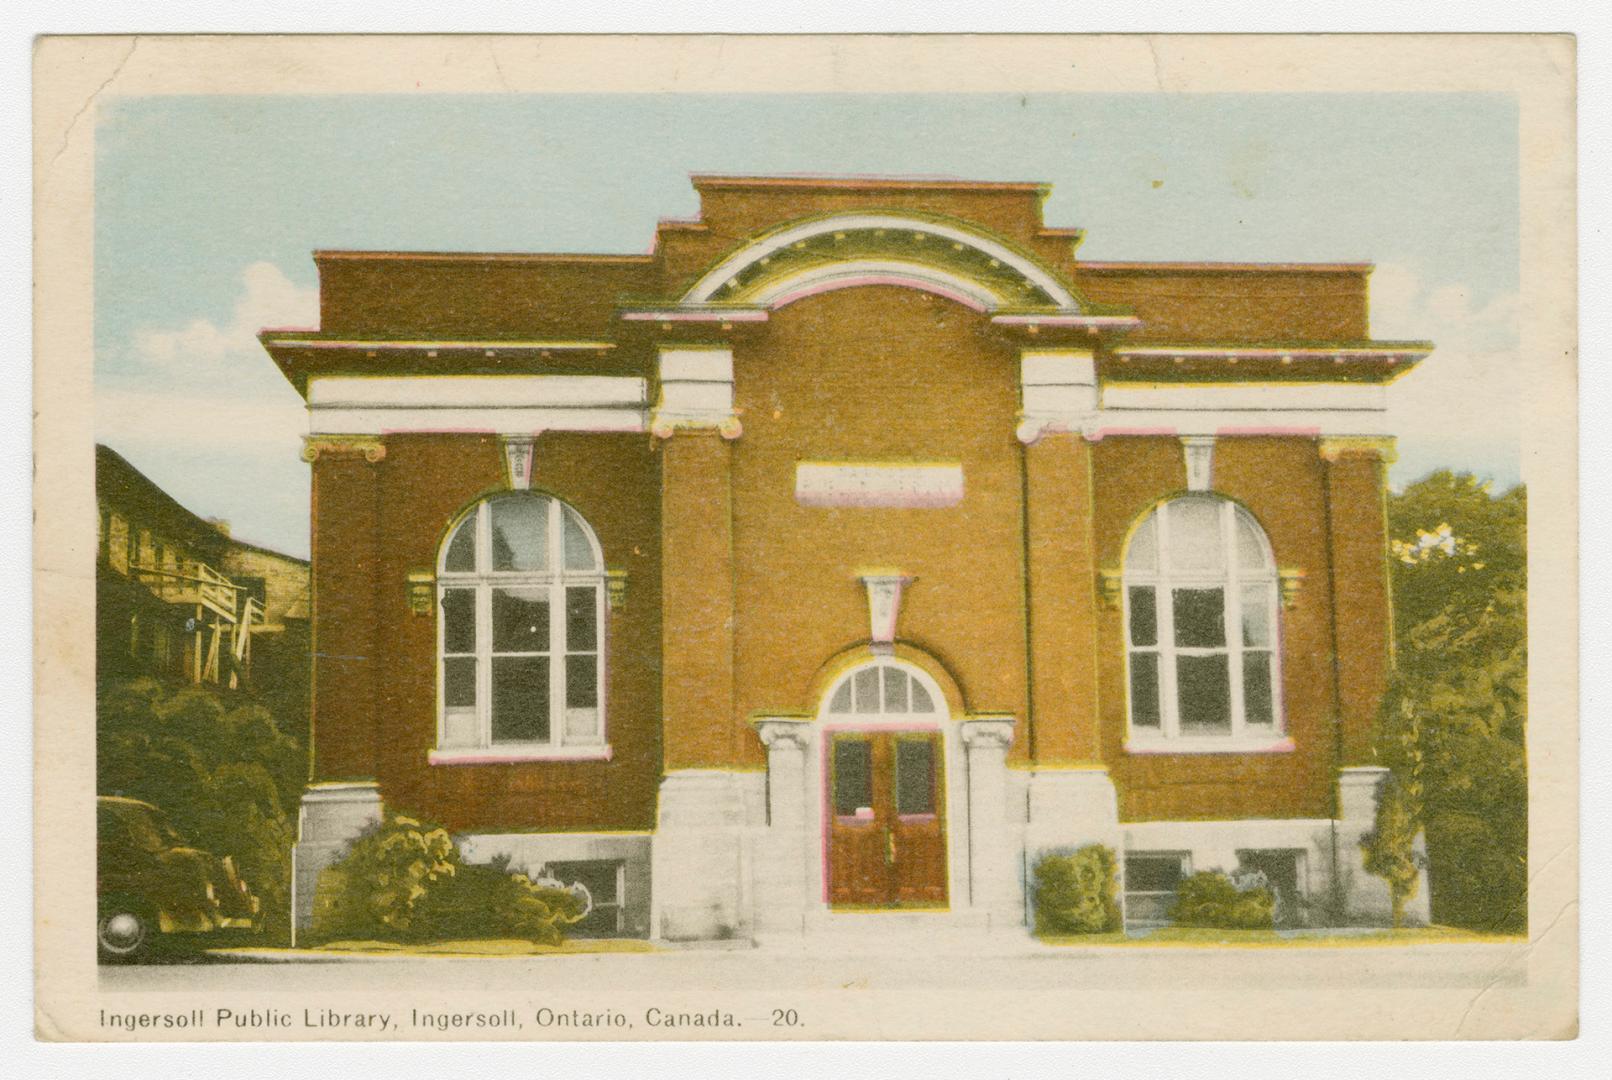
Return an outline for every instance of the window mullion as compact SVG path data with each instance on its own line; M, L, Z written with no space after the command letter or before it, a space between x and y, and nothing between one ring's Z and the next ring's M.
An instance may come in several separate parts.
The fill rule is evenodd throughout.
M1236 510L1234 504L1225 501L1222 505L1222 540L1228 572L1225 587L1227 596L1223 607L1226 626L1225 630L1228 655L1228 671L1231 711L1231 735L1234 739L1244 734L1245 709L1243 671L1241 593L1236 536Z
M547 537L549 576L547 586L549 597L549 635L550 693L549 711L550 745L563 745L567 702L565 634L567 613L565 596L562 510L558 499L549 499L548 504Z
M1156 510L1156 526L1158 579L1155 588L1155 602L1159 663L1159 680L1161 732L1166 739L1179 737L1179 716L1173 602L1173 584L1170 572L1170 534L1167 509L1167 503Z

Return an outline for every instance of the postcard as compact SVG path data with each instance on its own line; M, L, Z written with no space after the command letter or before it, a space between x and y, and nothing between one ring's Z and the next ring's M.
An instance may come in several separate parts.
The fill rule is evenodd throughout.
M1571 37L43 37L36 46L36 1033L48 1040L1570 1039L1577 1030L1575 55Z

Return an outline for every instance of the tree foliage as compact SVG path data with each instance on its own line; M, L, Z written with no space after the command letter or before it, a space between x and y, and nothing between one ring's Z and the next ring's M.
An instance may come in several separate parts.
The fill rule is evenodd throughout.
M1420 824L1426 830L1434 920L1484 930L1518 930L1526 924L1527 802L1525 743L1527 648L1526 617L1526 495L1521 485L1496 496L1488 484L1468 474L1440 470L1390 496L1388 505L1395 623L1396 674L1384 707L1379 756L1393 771L1398 792L1389 794L1411 821L1394 823L1396 830Z
M264 923L276 933L289 926L290 859L294 833L292 814L304 781L306 760L298 740L262 706L200 688L173 690L150 678L104 685L98 697L97 746L97 793L135 798L158 806L187 841L218 856L232 856L245 880L262 901Z

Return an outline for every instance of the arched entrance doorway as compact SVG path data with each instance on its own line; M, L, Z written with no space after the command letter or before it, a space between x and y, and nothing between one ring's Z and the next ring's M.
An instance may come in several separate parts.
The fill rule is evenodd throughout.
M949 854L947 752L949 714L943 692L926 672L891 657L866 662L843 675L824 696L819 715L820 729L824 898L832 909L945 907L949 899Z

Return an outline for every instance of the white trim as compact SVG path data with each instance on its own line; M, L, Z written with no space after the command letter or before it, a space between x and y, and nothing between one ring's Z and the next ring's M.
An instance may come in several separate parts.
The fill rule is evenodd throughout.
M1170 410L1183 412L1321 410L1382 411L1387 408L1387 387L1381 384L1313 383L1245 385L1205 383L1188 385L1130 384L1109 382L1102 387L1101 398L1103 410Z
M1295 744L1291 737L1228 737L1224 738L1196 737L1161 738L1157 737L1139 737L1133 733L1124 743L1124 752L1134 754L1270 754L1293 752Z
M560 431L614 433L642 433L648 428L645 409L577 408L392 408L370 409L327 408L309 409L309 435L378 435L413 432L511 434L528 434L539 431Z
M856 213L809 221L762 238L732 255L702 277L683 298L682 304L705 303L734 276L755 263L796 242L831 232L880 228L921 233L965 244L1013 268L1051 297L1061 308L1078 309L1079 305L1073 295L1036 264L988 237L929 220L900 215Z
M1385 413L1366 411L1279 410L1213 411L1105 408L1096 412L1066 419L1069 429L1086 431L1092 439L1129 434L1226 436L1245 435L1285 435L1307 437L1390 437L1394 434Z
M709 347L701 348L679 347L675 348L664 348L659 351L659 373L661 381L696 381L733 383L734 371L732 349L725 347Z
M856 507L865 508L937 508L955 506L963 500L965 480L961 463L898 464L894 463L835 463L802 461L796 464L795 499L800 506L818 508Z
M990 311L1008 302L1010 298L986 288L978 282L928 264L903 260L856 259L836 262L811 267L773 282L746 301L770 307L783 306L798 299L839 288L870 284L891 283L921 288L962 301L969 301L981 311Z
M553 746L546 744L493 744L487 747L469 748L433 748L428 751L428 765L456 765L496 764L553 760L557 761L580 760L611 760L612 748L608 745Z

